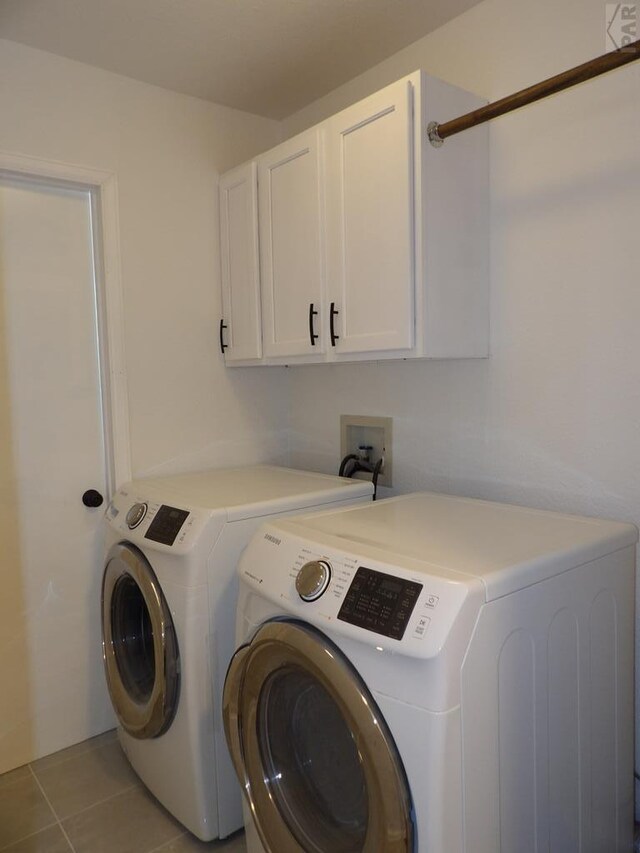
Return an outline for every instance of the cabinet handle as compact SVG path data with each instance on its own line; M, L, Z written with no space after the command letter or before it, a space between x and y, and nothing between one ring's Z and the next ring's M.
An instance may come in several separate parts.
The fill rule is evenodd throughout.
M219 335L220 349L223 356L227 347L228 349L228 344L224 343L224 336L223 334L224 330L228 328L227 324L224 322L224 318L220 320Z
M309 316L308 320L309 326L309 334L310 342L311 346L315 346L315 343L319 336L319 335L314 332L314 317L318 315L318 311L314 309L314 303L312 302L309 306Z
M339 336L335 332L334 322L335 316L339 315L339 311L335 308L335 304L333 301L330 306L330 330L331 346L336 347L336 341L339 340Z

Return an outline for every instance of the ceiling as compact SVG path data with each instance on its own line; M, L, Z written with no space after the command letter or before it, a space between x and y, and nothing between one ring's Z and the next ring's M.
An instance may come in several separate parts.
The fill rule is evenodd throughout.
M0 0L0 36L159 86L276 119L284 118L477 4L478 0Z

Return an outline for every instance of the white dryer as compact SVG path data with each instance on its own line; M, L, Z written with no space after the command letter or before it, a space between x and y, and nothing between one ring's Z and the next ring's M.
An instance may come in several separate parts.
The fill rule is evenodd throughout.
M234 620L237 592L236 563L251 535L265 518L275 518L297 511L371 500L372 484L271 466L256 466L135 481L118 490L106 511L106 559L102 591L102 620L105 667L109 691L119 723L119 739L134 769L163 805L193 833L204 840L225 836L242 826L240 794L226 746L221 717L221 698L225 672L234 648Z
M633 849L633 621L636 528L631 525L455 497L423 493L266 524L253 538L239 563L238 644L224 687L224 722L234 764L246 796L245 815L249 853L407 853L620 853Z

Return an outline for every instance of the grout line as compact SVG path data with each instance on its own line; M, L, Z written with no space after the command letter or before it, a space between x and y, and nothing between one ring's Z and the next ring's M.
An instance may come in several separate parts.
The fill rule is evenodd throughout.
M73 845L62 823L58 823L61 831L69 846L71 853L76 853L75 847Z
M76 853L75 849L64 828L58 816L58 815L33 769L29 763L29 769L34 779L53 815L61 831L69 846L71 853Z
M0 848L0 853L5 850L7 850L15 844L22 844L23 841L27 841L31 838L35 838L36 835L39 835L47 829L51 829L52 826L58 826L57 820L43 827L40 829L38 829L34 832L30 832L29 835L25 835L21 838L17 838L9 843Z
M99 750L113 742L117 742L117 736L114 736L114 739L106 740L101 744L95 744L78 751L71 755L54 762L42 768L42 772L46 772L50 769L62 766L66 763L82 756L85 756L94 751ZM106 734L116 730L108 730L108 731L80 743L67 748L68 750L83 744L89 744L91 740L102 737ZM60 753L54 753L41 759L30 762L27 766L33 765L59 754ZM36 770L31 771L37 775ZM61 751L66 752L66 749Z
M58 825L58 823L55 819L53 822L27 835L12 841L7 845L4 845L1 849L0 847L0 852L5 851L16 844L19 844L25 841L30 839L44 831Z
M148 853L157 853L162 850L166 848L166 846L183 837L188 836L189 832L183 831L174 837L168 839L159 846L147 852Z
M71 851L76 852L74 847L63 825L62 820L67 820L82 814L106 802L130 791L141 787L138 782L131 785L114 794L104 798L79 811L67 816L63 819L59 817L31 766L29 767L34 778L53 814L55 819L70 847Z
M115 793L95 802L88 806L78 811L68 815L63 818L64 821L74 818L94 808L133 790L142 788L141 783L137 782Z

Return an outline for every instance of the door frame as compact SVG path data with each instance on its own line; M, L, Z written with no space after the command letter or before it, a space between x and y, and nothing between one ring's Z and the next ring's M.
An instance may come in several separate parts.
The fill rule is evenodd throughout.
M124 331L124 310L119 233L117 177L114 173L7 152L0 150L0 177L25 180L46 185L88 191L91 197L91 213L93 233L99 367L105 456L105 473L109 498L120 485L131 479L131 467L129 413Z

